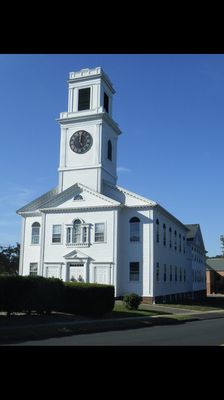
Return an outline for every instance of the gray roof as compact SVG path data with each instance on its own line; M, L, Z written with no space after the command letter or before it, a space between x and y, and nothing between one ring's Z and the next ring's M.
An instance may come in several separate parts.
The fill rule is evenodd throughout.
M185 224L185 226L190 230L187 232L187 236L186 234L187 239L194 239L199 228L199 224Z
M38 210L41 207L50 200L54 198L58 193L58 187L54 187L56 188L52 189L34 200L29 203L21 208L17 210L17 212L18 214L22 212L30 212Z
M223 271L224 269L224 257L219 257L221 258L210 258L206 260L207 267L205 268L209 270Z

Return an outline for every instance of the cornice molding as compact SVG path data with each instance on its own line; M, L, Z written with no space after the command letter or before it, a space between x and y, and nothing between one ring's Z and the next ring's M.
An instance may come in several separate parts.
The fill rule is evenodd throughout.
M105 112L104 112L102 107L101 107L97 109L92 111L88 110L88 112L64 112L60 113L60 117L56 119L60 124L70 124L75 122L79 123L82 122L86 122L99 120L99 123L103 122L100 120L103 120L107 122L114 130L117 134L118 135L122 134L118 124Z

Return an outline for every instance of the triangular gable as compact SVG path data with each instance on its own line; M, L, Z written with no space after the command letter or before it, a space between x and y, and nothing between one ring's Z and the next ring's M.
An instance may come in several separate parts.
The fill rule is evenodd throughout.
M43 210L52 208L65 209L83 208L94 207L115 206L119 206L120 204L119 202L97 192L79 183L77 183L60 193L51 200L44 205Z
M158 204L157 203L151 200L138 195L138 194L131 192L128 190L116 185L117 186L105 182L104 185L104 193L109 197L113 198L114 200L118 201L126 206L130 207L141 206L155 206Z
M66 259L85 259L90 258L89 256L76 249L63 256Z
M202 235L201 230L199 225L198 224L198 228L195 239L195 244L201 247L205 248Z
M193 240L194 243L200 247L203 247L205 250L205 248L201 231L200 226L199 224L187 224L186 226L189 230L189 232L187 234L187 240Z

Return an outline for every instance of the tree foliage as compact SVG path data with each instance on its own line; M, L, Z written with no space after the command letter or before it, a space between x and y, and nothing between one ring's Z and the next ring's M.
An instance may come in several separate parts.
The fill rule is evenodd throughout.
M16 246L10 246L6 247L0 246L0 274L18 274L19 270L19 262L20 248L20 244L16 242Z

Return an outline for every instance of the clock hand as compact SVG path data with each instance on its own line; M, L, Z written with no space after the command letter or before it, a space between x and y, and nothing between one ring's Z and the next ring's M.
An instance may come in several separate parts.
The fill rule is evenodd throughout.
M79 135L79 144L82 145L82 132L80 132Z

